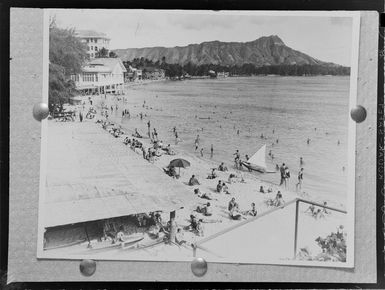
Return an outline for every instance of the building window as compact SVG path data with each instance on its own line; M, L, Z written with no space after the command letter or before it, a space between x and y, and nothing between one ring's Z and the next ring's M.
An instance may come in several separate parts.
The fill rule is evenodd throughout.
M72 77L70 77L72 81L77 82L79 82L79 75L78 74L74 75L76 74L72 75L70 76Z
M94 57L94 53L91 53L91 57Z
M98 47L96 45L95 47L95 51L98 51Z
M93 46L91 46L91 50L93 50Z
M95 77L97 82L97 76L96 74L88 73L83 73L83 82L93 82L95 81Z

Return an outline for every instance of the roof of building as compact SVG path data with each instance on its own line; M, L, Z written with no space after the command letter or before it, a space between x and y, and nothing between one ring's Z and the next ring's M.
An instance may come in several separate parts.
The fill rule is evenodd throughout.
M86 65L88 66L84 66L82 69L83 72L90 72L88 73L97 72L112 72L112 69L109 67L102 65L90 65L92 66Z
M172 211L191 204L196 201L190 191L180 183L166 175L160 169L143 159L142 155L128 149L121 141L117 140L99 126L92 122L74 123L69 126L62 126L55 122L49 122L48 127L48 158L45 184L43 220L44 228L104 219L141 213L146 213L160 210L165 211Z
M86 72L112 72L116 65L120 66L123 72L127 72L127 71L120 58L95 58L87 63L87 65L83 67L83 71Z
M105 33L98 32L91 30L76 30L76 36L80 38L98 38L109 39Z

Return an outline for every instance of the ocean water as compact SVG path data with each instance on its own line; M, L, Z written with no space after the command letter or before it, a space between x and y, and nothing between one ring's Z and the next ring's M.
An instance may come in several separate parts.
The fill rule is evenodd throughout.
M128 99L128 108L132 108L133 112L141 111L149 116L141 122L137 117L131 120L142 134L147 132L146 122L150 118L152 127L157 129L160 139L171 144L177 149L201 156L199 150L195 152L194 141L198 133L200 137L200 147L204 148L204 159L218 163L225 162L229 167L233 167L234 153L238 148L243 160L246 153L251 157L262 145L267 144L266 158L269 169L274 169L276 164L286 163L292 173L288 189L295 191L300 164L298 159L303 158L304 177L302 190L316 200L335 201L346 205L347 189L347 162L349 106L349 77L286 77L273 76L269 77L248 77L157 82L130 88L127 93ZM261 174L254 171L252 174L265 181L279 184L280 174ZM175 146L175 140L172 129L175 125L182 142ZM210 149L212 143L214 148L214 156L210 159ZM148 109L141 106L145 99ZM267 154L271 150L274 160ZM309 137L311 144L306 144ZM261 138L262 133L266 138Z

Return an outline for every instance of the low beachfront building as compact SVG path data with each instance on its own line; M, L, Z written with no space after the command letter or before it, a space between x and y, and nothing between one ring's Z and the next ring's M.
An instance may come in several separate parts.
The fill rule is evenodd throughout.
M127 69L127 73L125 73L125 78L124 78L126 82L130 82L140 80L142 80L142 70L140 69L135 68L130 65Z
M82 42L87 45L87 53L90 59L94 59L99 51L103 48L105 48L108 52L109 50L109 46L110 38L108 38L106 34L103 33L90 30L76 30L76 35L81 41Z
M122 62L119 58L97 58L90 61L84 66L82 68L82 74L72 75L71 78L76 84L76 88L81 95L98 94L113 93L119 94L123 93L124 87L124 75L127 71Z
M165 72L163 69L159 69L154 67L144 67L143 70L144 78L147 79L156 80L165 79Z

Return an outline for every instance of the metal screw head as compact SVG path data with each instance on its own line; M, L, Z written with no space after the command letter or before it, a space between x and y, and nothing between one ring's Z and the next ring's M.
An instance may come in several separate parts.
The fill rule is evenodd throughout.
M96 263L94 260L86 259L84 260L82 260L79 267L81 273L85 276L91 276L95 273L96 269Z
M33 117L38 121L40 121L48 117L49 113L49 109L47 104L43 103L36 103L33 108Z
M205 275L207 271L207 262L202 258L196 258L192 261L191 265L191 269L194 275L198 277L201 277Z
M367 114L365 108L359 105L355 106L357 107L352 108L350 114L351 114L351 118L356 122L359 123L363 122L366 118Z

